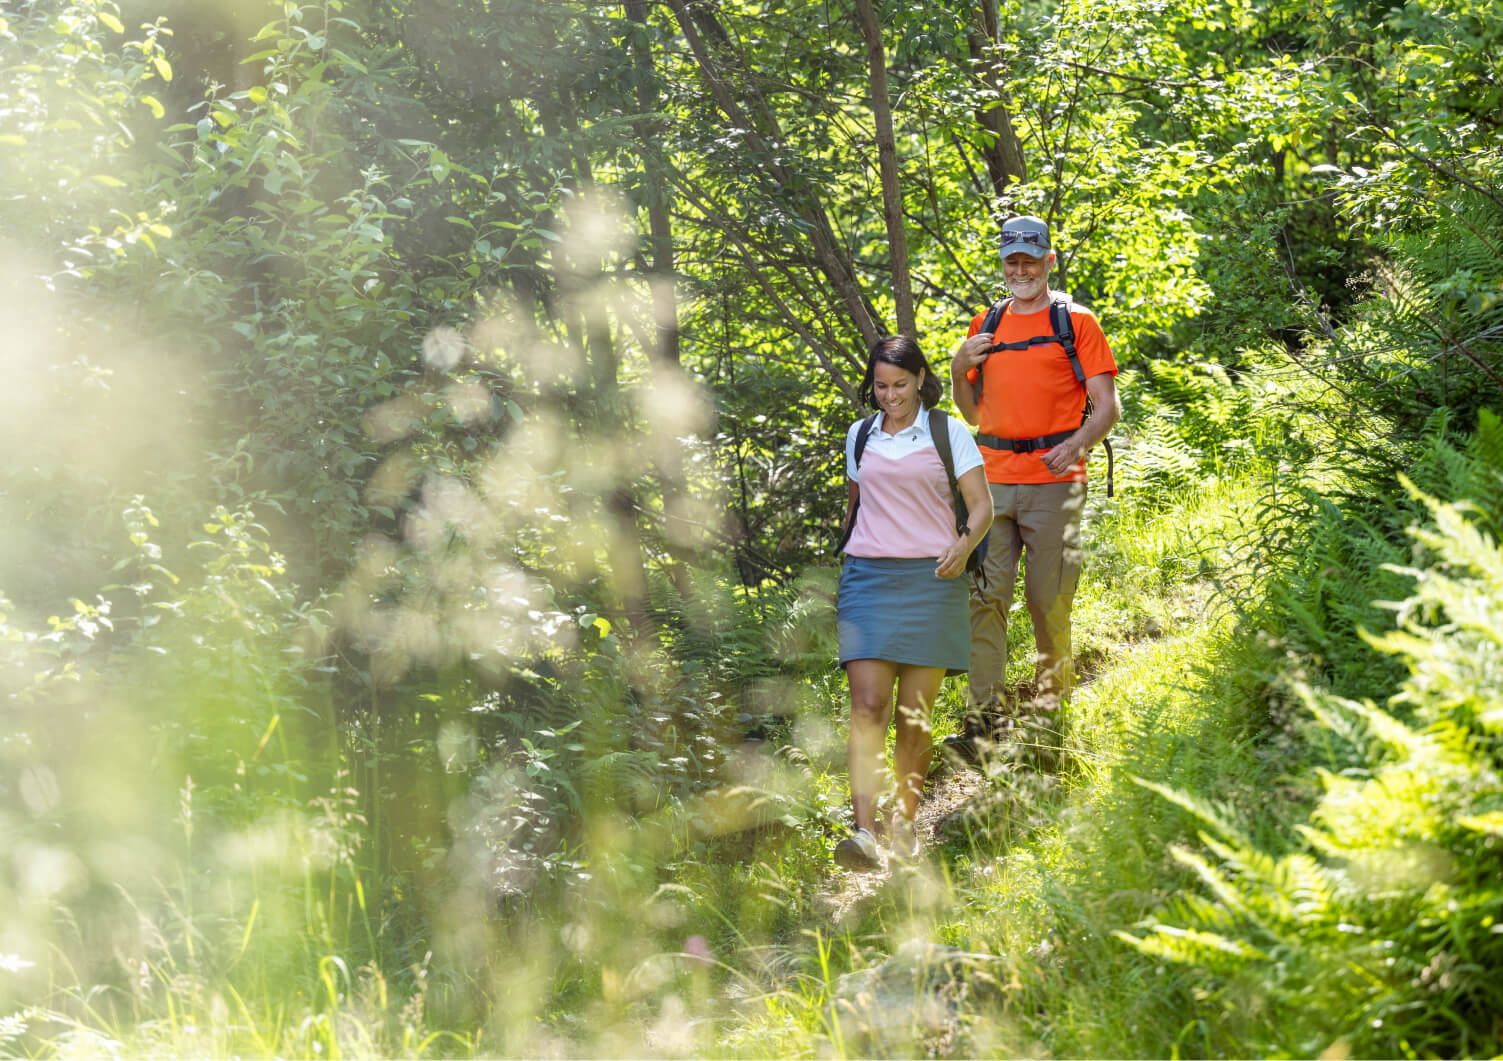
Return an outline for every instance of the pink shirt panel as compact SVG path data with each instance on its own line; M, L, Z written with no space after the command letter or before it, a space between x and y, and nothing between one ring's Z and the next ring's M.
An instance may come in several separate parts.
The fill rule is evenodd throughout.
M956 539L954 510L944 466L935 448L930 444L893 456L868 446L862 457L859 470L860 504L855 527L845 551L848 555L870 558L906 558L937 557Z

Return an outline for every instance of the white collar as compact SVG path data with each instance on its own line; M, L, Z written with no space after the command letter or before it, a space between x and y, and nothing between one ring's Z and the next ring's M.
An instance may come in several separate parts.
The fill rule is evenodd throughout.
M922 401L920 401L917 413L913 422L894 434L888 434L883 427L883 420L886 414L879 410L877 416L877 420L874 426L875 430L887 437L895 437L913 429L917 429L920 435L927 436L929 432L928 411Z

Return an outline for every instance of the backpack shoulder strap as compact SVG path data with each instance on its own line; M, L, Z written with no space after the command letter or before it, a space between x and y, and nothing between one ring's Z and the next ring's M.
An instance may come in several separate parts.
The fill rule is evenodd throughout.
M990 332L994 331L1011 301L1011 296L1005 296L995 301L989 309L981 327L978 331Z
M931 409L928 413L928 423L931 439L946 471L952 493L958 489L957 478L955 474L951 441L949 436L948 415L940 409Z
M1007 307L1012 300L1010 296L1005 296L995 301L989 309L978 332L994 333ZM976 370L977 374L973 387L973 400L979 404L982 391L982 366L978 366Z
M864 420L858 429L854 447L854 462L858 468L871 432L880 414L880 410Z
M1066 297L1053 299L1050 305L1050 321L1056 339L1064 349L1071 365L1072 371L1078 383L1085 386L1085 375L1075 347L1073 325L1070 312L1071 300Z

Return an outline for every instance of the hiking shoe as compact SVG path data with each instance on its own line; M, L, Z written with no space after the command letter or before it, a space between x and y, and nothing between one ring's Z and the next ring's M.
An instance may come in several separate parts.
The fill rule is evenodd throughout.
M875 836L872 832L864 828L859 828L850 836L840 841L834 848L834 856L836 863L845 869L855 871L869 871L878 867L880 863Z
M980 764L981 752L977 745L977 738L967 733L958 733L944 738L941 743L941 751L947 760L955 761L961 766L975 766Z
M889 830L891 852L895 858L906 860L915 858L919 855L920 846L914 823L903 816L901 811L895 811L890 819Z

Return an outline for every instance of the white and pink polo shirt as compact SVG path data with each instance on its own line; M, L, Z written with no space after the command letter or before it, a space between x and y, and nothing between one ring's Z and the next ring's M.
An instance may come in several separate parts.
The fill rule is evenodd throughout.
M851 426L846 439L847 476L860 486L860 504L855 527L845 550L847 555L870 558L904 558L937 557L955 540L955 516L947 475L929 432L928 411L921 403L914 423L892 435L882 430L884 415L880 415L869 434L859 469L855 461L855 441L862 419ZM983 464L982 455L963 421L954 415L946 417L956 478Z

